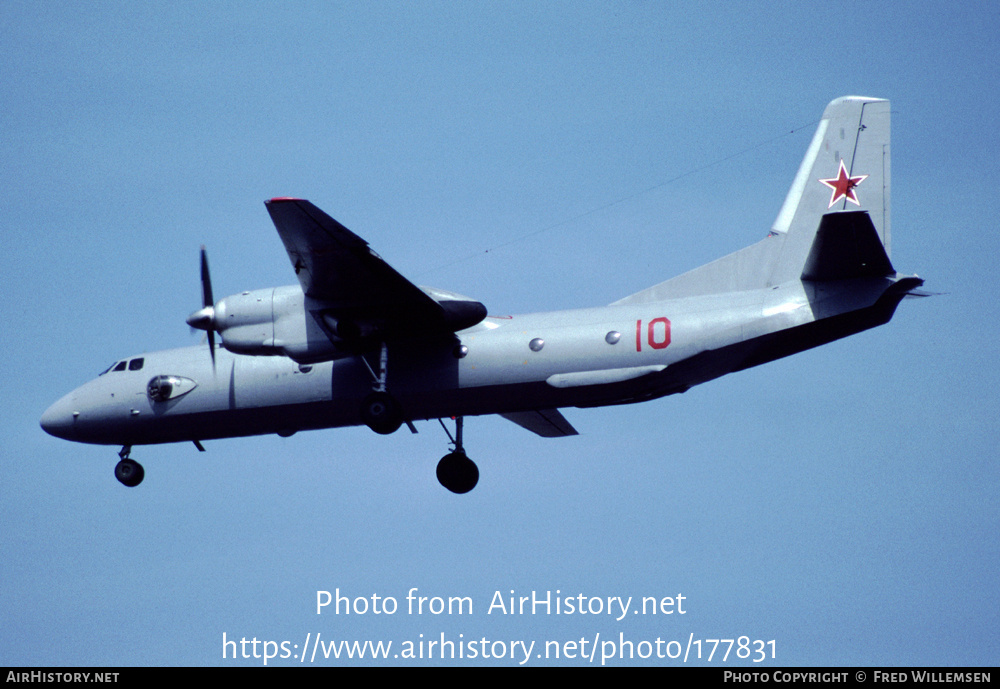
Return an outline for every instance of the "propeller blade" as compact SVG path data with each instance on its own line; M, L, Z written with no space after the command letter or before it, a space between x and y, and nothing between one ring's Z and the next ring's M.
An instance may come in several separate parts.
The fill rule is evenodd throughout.
M209 349L214 373L216 362L215 347L214 298L211 283L206 247L202 244L200 254L200 260L203 301L203 309L197 314L204 314L201 325L195 327L203 327L207 332ZM188 323L193 325L192 320L196 318L194 313L188 320Z
M207 256L206 248L203 244L201 247L201 274L203 297L203 306L214 306L214 301L213 297L209 270Z

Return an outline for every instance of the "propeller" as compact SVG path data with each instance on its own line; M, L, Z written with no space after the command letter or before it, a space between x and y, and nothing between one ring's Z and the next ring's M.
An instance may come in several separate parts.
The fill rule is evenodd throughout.
M215 334L216 330L214 302L207 257L206 247L202 245L200 254L201 276L203 299L203 307L189 316L186 321L189 326L206 331L214 371L215 367Z

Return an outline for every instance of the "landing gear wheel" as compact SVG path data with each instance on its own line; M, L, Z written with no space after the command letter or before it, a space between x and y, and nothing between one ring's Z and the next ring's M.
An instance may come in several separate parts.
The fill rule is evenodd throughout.
M479 470L475 463L471 461L463 451L456 451L444 456L437 465L437 478L442 485L453 493L460 494L468 493L477 485L479 478Z
M403 423L402 413L398 404L387 392L374 392L367 397L362 404L361 415L364 423L377 433L385 435L395 432Z
M134 487L140 484L144 477L144 470L141 464L129 458L124 458L115 466L115 476L117 480L127 487Z

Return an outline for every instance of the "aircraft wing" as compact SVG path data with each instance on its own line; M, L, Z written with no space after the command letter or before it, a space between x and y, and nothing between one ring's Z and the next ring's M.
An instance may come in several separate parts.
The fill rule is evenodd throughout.
M519 425L528 430L533 432L542 437L561 437L579 434L576 430L557 409L546 409L531 411L501 414L502 417Z
M346 333L377 333L382 337L450 334L479 322L486 316L486 308L479 302L439 290L435 290L435 297L406 279L369 248L368 243L308 201L294 198L275 198L266 202L266 207L285 246L304 293L308 297L322 303L322 312L313 313L332 337L344 337ZM349 331L344 323L352 324Z
M290 198L276 198L266 202L267 209L285 246L294 269L306 296L342 307L379 309L387 304L399 309L413 309L425 316L441 315L441 306L424 292L392 268L369 247L368 243L308 201Z

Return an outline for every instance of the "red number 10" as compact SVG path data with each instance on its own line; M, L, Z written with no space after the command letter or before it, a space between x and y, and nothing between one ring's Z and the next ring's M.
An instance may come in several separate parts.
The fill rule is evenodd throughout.
M665 317L659 317L649 321L646 328L648 345L654 349L664 349L671 343L671 325L669 320ZM642 319L636 320L636 351L642 351ZM662 325L662 328L658 328L657 325Z

